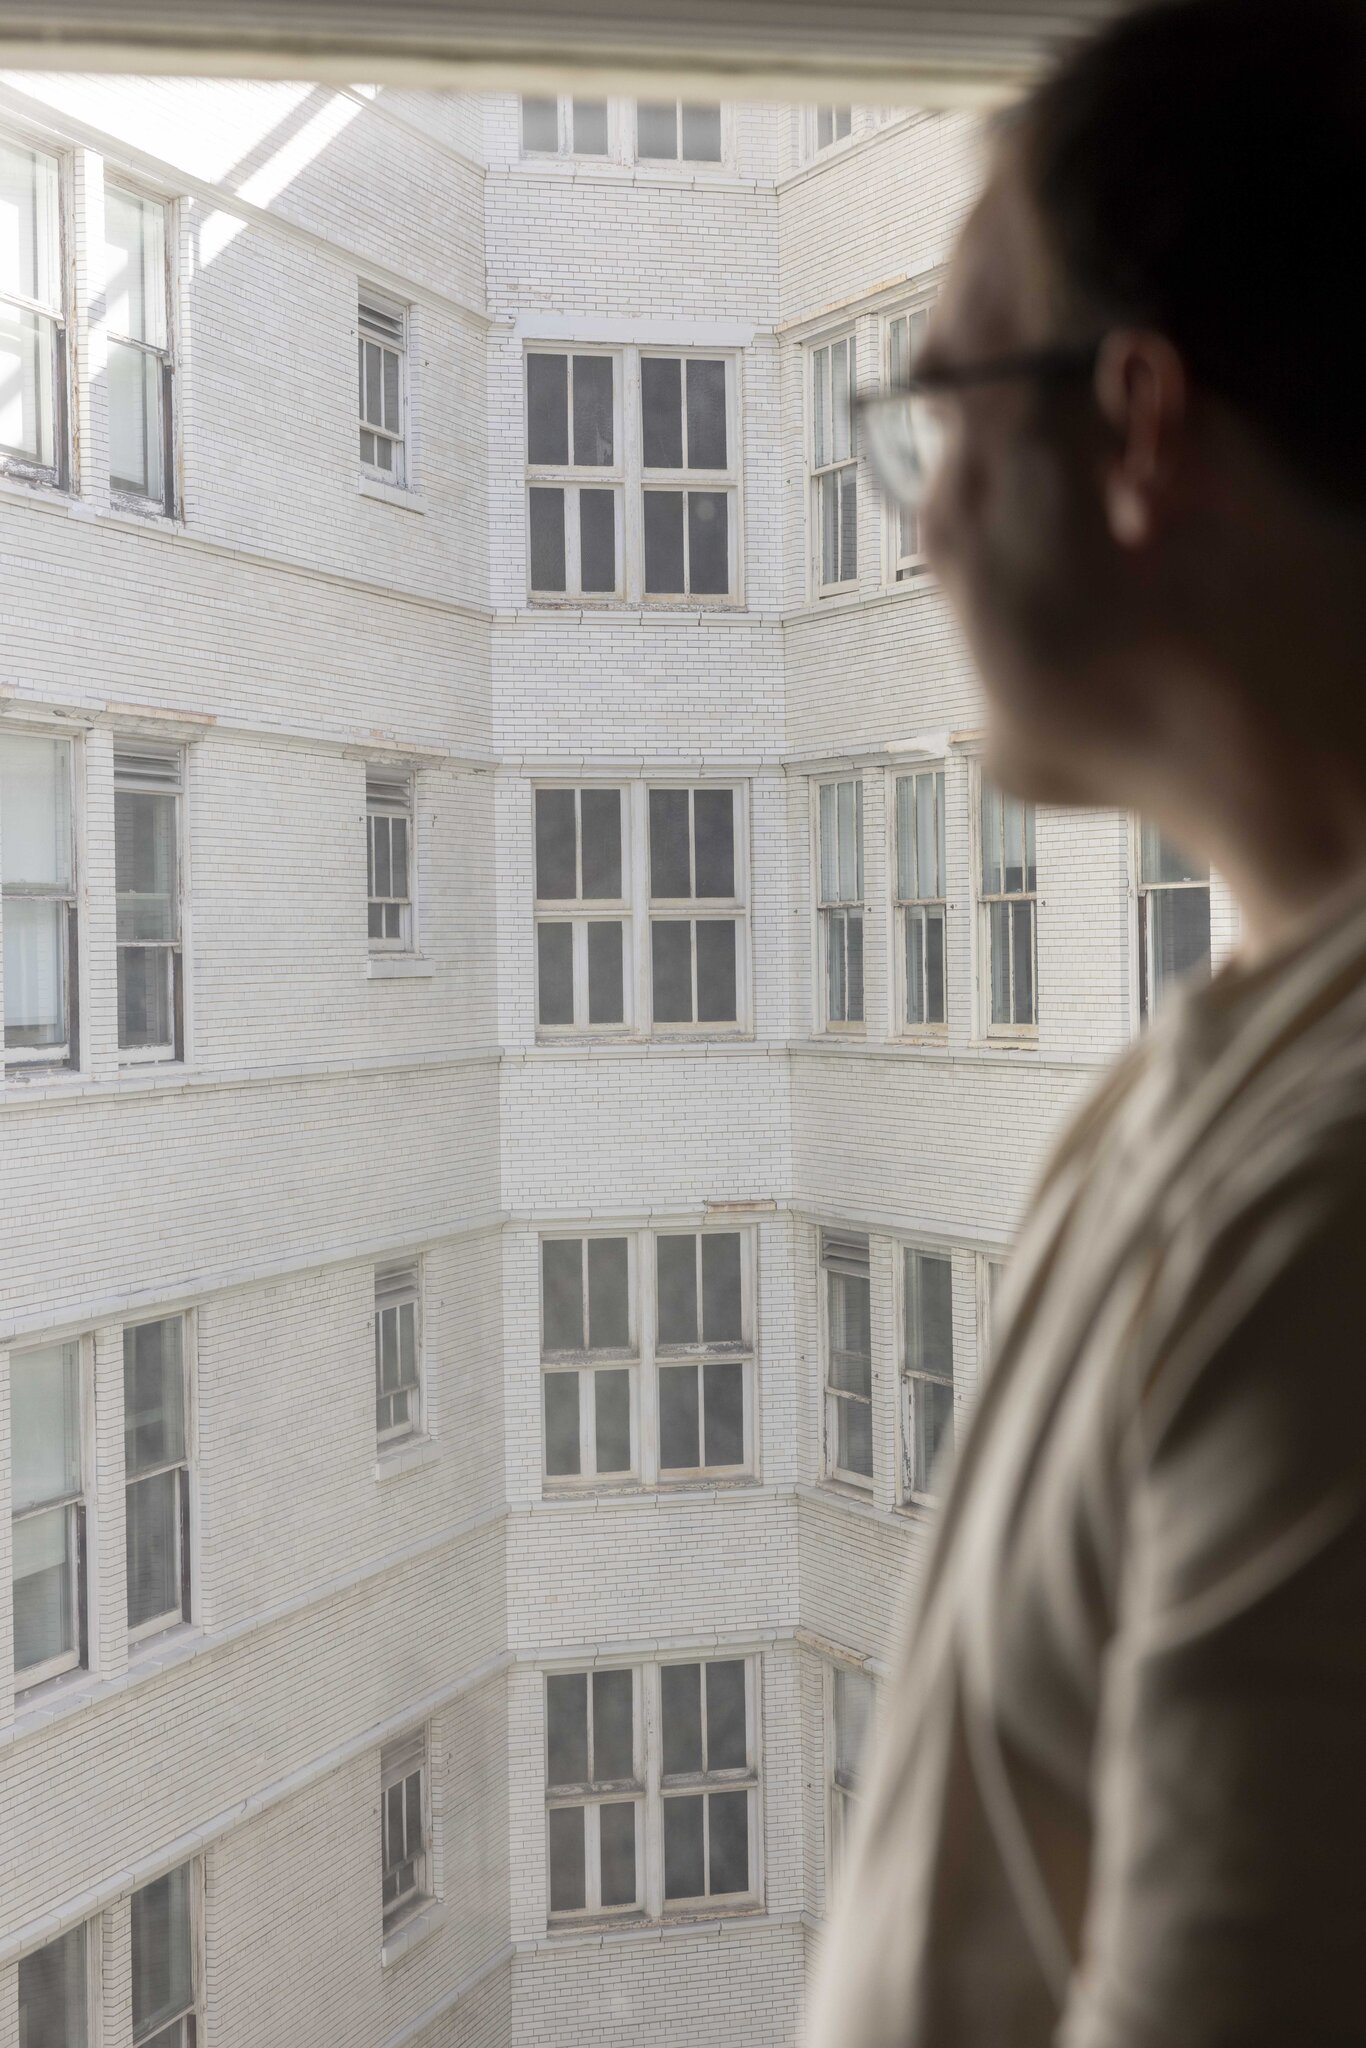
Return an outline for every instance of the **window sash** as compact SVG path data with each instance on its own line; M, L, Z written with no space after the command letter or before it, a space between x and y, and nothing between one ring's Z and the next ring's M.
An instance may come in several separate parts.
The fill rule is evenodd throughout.
M106 185L106 295L109 350L110 482L114 492L152 503L169 516L173 511L172 375L168 220L166 205L111 182ZM108 224L121 212L129 229L127 244L116 242Z
M53 2042L60 2048L91 2048L91 1992L97 1976L90 1948L92 1921L84 1921L21 1959L18 1966L17 1985L20 2039L37 2048Z
M0 734L0 775L6 784L0 806L0 922L5 964L5 1063L11 1066L74 1065L78 1056L77 881L74 826L74 760L71 741L19 731Z
M980 796L979 910L984 981L983 997L987 1032L1035 1036L1038 1026L1035 806L1010 797L983 780Z
M194 2042L198 2009L198 1974L195 1933L197 1874L194 1864L182 1865L134 1893L132 1934L133 2040L137 2048L161 2048L162 2042ZM166 1906L164 1924L141 1928L142 1915L154 1912L152 1899L164 1891Z
M924 305L891 317L886 327L886 355L887 389L892 390L904 387L908 382L928 325L930 306ZM889 502L886 508L890 581L904 581L918 574L924 568L923 536L919 514Z
M821 1250L823 1282L823 1343L826 1423L825 1458L827 1474L866 1489L873 1478L871 1275L866 1238L823 1231Z
M664 100L637 101L634 137L637 162L721 163L725 161L726 143L723 112L718 103L688 101L676 98L671 101ZM666 110L672 109L672 147L646 150L642 141L641 110L646 108L659 125L659 141L664 141ZM711 117L714 112L716 148L699 154L687 148L690 131L694 142L699 141L704 118L709 140L713 125Z
M823 104L814 108L815 152L819 153L850 137L852 125L852 107L833 104Z
M407 951L412 949L412 867L413 841L411 801L367 798L367 936L371 952Z
M358 300L357 335L359 456L363 474L404 488L407 411L408 322L406 309L382 298L362 291Z
M13 192L26 182L31 203L25 229L15 243L19 266L0 280L0 382L7 394L0 402L0 465L17 475L62 487L66 482L66 292L63 256L62 187L61 163L53 154L0 138L0 159Z
M519 140L522 156L559 156L606 160L612 155L612 127L610 102L606 99L571 95L523 95L519 105ZM528 127L534 127L536 119L544 120L547 108L556 133L553 142L528 140ZM600 114L601 147L594 146L591 138ZM527 122L527 111L530 106L541 110L531 123Z
M851 422L856 387L856 341L853 332L811 349L812 406L810 457L813 549L816 585L821 590L848 587L857 581L857 455Z
M386 1930L428 1895L429 1826L427 1816L427 1768L425 1760L402 1776L383 1780L381 1797L382 1911Z
M406 1277L414 1269L401 1269L396 1275L377 1274L375 1286L374 1339L377 1439L382 1445L420 1432L422 1422L421 1315L419 1283Z

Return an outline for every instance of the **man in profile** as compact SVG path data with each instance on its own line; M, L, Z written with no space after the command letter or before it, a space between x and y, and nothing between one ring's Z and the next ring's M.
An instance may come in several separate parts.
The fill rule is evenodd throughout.
M998 132L986 191L961 237L910 392L866 408L867 448L887 487L921 511L927 548L979 664L988 700L988 771L1030 801L1127 807L1221 869L1241 905L1243 943L1211 984L1178 997L1112 1072L1059 1144L1030 1206L997 1320L997 1346L882 1712L861 1837L823 1949L809 2022L812 2048L1334 2048L1366 2042L1366 307L1357 258L1366 218L1366 7L1358 0L1178 0L1128 16L1076 52Z

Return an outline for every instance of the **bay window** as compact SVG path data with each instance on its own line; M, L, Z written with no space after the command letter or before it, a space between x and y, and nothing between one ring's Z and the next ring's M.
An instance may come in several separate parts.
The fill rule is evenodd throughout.
M728 367L726 358L642 354L640 360L642 430L644 591L647 596L727 596L735 587L731 435L728 417Z
M532 595L610 597L621 592L622 469L619 416L619 356L599 351L551 352L536 350L526 356L526 403L529 584Z

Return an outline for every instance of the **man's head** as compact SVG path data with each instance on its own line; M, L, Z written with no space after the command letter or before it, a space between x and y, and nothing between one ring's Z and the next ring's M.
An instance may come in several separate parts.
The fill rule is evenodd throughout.
M948 390L934 401L945 443L924 517L927 550L966 627L991 700L991 766L1008 786L1044 800L1148 804L1187 734L1239 715L1239 691L1259 719L1304 718L1314 642L1299 629L1311 617L1337 641L1366 629L1366 301L1354 257L1366 204L1366 7L1361 0L1173 0L1128 17L1074 54L1000 130L988 186L961 239L928 335L924 370L1070 347L1071 365ZM1314 711L1341 724L1340 741L1366 748L1366 711L1343 691Z

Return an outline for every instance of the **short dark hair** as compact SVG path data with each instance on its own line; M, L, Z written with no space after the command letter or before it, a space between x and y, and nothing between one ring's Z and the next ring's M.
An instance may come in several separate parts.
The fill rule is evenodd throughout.
M1365 0L1162 0L1125 16L1071 52L1026 102L1017 126L1026 180L1053 260L1064 328L1088 337L1117 322L1155 326L1180 349L1196 379L1236 405L1308 484L1339 502L1366 511L1366 39Z

